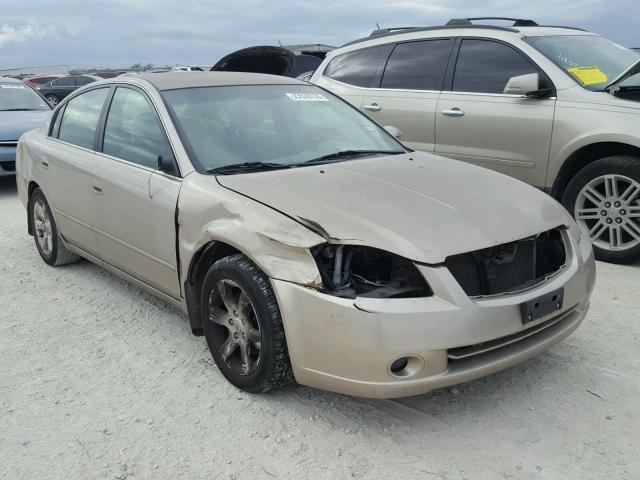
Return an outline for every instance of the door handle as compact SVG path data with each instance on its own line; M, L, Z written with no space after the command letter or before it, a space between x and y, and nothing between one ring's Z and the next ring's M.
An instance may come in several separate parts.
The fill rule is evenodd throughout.
M101 186L98 184L96 180L92 179L91 180L91 186L94 193L98 195L102 195L103 194L103 190Z
M455 117L461 117L465 115L465 112L459 108L458 107L454 107L454 108L446 110L442 110L441 113L446 116Z
M49 162L43 159L41 160L41 164L43 168L48 169L49 167Z
M379 111L381 110L381 106L376 103L371 103L373 104L365 105L362 108L369 111Z

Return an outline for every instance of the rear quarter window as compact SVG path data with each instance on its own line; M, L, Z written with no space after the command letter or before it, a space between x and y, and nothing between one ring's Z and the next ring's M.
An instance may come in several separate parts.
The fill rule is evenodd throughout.
M387 59L389 54L393 48L393 44L371 47L339 55L332 59L323 72L324 76L343 83L360 87L378 87L374 83L379 76L380 71Z

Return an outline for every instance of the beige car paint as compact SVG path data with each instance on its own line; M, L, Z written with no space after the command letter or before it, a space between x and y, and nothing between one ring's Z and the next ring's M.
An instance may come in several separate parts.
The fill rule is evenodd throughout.
M187 311L184 286L192 261L210 242L223 242L246 254L269 278L279 302L295 378L303 384L359 396L394 397L423 393L432 389L485 375L522 361L551 347L575 329L585 315L595 276L592 247L565 210L549 197L506 176L421 153L291 170L216 177L195 172L156 90L141 76L103 82L135 85L147 91L163 124L182 173L181 179L133 166L126 162L47 138L47 125L23 135L18 148L17 179L19 196L26 207L31 183L40 186L52 205L53 213L66 245L75 252ZM568 257L565 267L541 284L521 292L478 299L469 299L445 267L437 265L447 255L512 241L562 225ZM435 294L422 299L343 299L321 292L321 277L309 248L325 242L372 245L421 262L418 267ZM534 339L525 339L480 361L448 366L445 349L527 331L551 318L552 314L524 327L517 305L560 287L565 288L565 307L555 314L558 322ZM70 242L75 223L64 222L60 207L92 197L96 213L116 208L118 215L85 220L85 243L97 242L95 254ZM178 73L176 78L203 84L296 82L281 78L197 73L198 77ZM396 357L411 355L411 378L398 378L388 368ZM52 176L70 171L69 163L84 168L71 185L51 181ZM42 153L51 159L48 169L42 169ZM169 208L177 197L177 227L174 223L175 209ZM174 228L178 228L177 253L175 247Z
M584 31L543 27L527 27L525 33L485 29L479 27L471 29L441 29L398 34L391 37L377 37L331 51L309 81L325 88L350 101L379 124L397 126L402 133L402 141L412 148L435 152L449 157L474 163L515 177L539 188L552 189L566 161L581 148L599 142L617 142L640 148L640 137L638 133L640 103L621 99L604 92L591 92L582 88L551 61L522 39L526 36L577 35L595 35ZM522 96L501 94L479 94L463 92L441 92L360 88L335 81L322 75L327 64L337 55L367 47L395 42L451 37L492 39L504 42L520 50L536 64L552 79L558 98L535 99ZM377 111L364 110L365 100L375 97L381 110ZM459 108L465 113L463 117L446 117L441 111ZM416 136L416 122L428 127L423 136ZM429 125L435 121L435 150ZM417 120L417 105L422 109L423 120ZM403 130L403 124L409 124L408 136ZM434 97L440 98L434 109ZM415 100L413 104L407 102L408 97ZM359 104L350 98L360 98Z

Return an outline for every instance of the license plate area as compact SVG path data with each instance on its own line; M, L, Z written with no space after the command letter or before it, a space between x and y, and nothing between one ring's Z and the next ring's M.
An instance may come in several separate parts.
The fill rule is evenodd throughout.
M520 304L520 308L522 317L522 323L525 324L529 323L553 312L562 309L564 298L564 289L562 288L557 290L553 291L529 301Z

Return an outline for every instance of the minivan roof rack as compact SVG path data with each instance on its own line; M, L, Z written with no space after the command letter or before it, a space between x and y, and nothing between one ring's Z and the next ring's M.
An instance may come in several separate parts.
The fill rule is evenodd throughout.
M446 25L451 26L456 26L473 25L472 21L492 20L509 21L513 22L513 27L525 27L538 26L538 23L532 20L528 19L505 17L469 17L471 18L453 19L449 20Z

